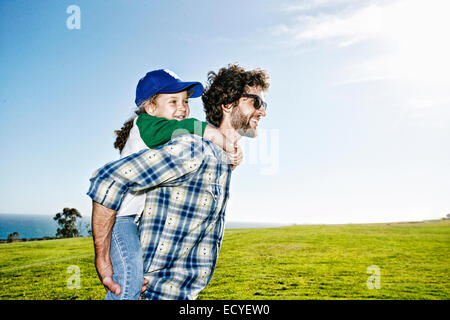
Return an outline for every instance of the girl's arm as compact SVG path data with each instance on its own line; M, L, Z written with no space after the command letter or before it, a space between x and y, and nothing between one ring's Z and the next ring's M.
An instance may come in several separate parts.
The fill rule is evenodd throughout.
M234 153L236 148L236 146L227 139L226 138L218 129L208 124L205 129L204 132L203 137L209 140L220 147L225 151L229 153Z
M139 134L144 143L151 149L158 147L165 144L172 139L179 135L188 133L203 136L205 128L207 125L206 121L205 123L193 118L185 119L180 121L176 120L171 120L164 118L156 117L146 114L142 114L138 116L136 123L139 130Z
M228 153L228 157L232 165L236 166L241 163L243 156L242 149L232 143L216 128L208 124L193 118L190 118L179 121L156 117L146 114L140 114L136 123L139 130L140 137L149 148L153 149L166 143L178 135L187 133L199 135L209 140L221 148Z
M229 160L233 170L238 165L242 162L243 156L243 152L241 148L237 143L233 144L216 128L210 125L207 125L204 131L203 137L209 140L217 145L227 152Z

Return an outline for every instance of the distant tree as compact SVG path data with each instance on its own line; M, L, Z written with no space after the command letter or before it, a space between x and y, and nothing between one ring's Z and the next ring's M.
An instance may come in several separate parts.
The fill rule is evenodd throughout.
M87 222L85 224L85 229L87 230L87 234L90 236L92 236L92 231L91 224Z
M445 219L446 219L450 220L450 213L448 214L447 214Z
M82 217L78 210L74 208L64 208L62 213L57 213L53 219L58 223L61 228L57 229L56 237L69 238L76 237L79 235L79 231L76 225L77 219Z
M17 232L13 232L13 233L8 235L7 237L7 241L10 242L18 241L20 238L20 234Z
M80 235L87 234L88 236L92 236L91 223L86 221L85 221L82 220L77 223L77 227L80 233Z

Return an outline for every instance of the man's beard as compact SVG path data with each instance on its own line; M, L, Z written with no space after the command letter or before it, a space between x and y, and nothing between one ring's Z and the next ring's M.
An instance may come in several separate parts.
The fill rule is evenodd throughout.
M233 108L231 115L231 124L234 129L242 136L253 138L257 136L257 130L251 127L250 124L250 119L254 116L254 112L247 117L241 112L240 108L236 106L236 107Z

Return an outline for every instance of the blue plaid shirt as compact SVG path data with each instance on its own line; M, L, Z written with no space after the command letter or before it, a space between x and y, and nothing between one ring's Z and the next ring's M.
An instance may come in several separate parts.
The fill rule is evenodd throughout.
M88 194L94 201L114 210L118 210L125 193L146 190L146 203L139 222L140 238L144 254L144 276L149 280L148 289L143 295L143 299L195 299L211 280L223 237L225 208L229 193L231 169L224 151L209 141L194 135L181 135L159 148L144 150L108 164L96 171L91 179L91 184Z

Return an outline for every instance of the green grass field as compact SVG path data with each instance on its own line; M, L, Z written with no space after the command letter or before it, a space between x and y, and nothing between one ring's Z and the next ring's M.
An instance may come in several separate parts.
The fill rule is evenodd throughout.
M268 299L450 299L450 220L437 220L417 223L294 226L279 228L226 230L223 243L215 273L210 284L199 296L200 300L219 299L263 300ZM105 292L97 277L93 263L93 247L91 238L68 239L0 244L0 299L103 299ZM367 284L369 277L373 277L370 266L375 266L379 269L378 288L369 289ZM80 271L79 284L73 281L76 269Z

